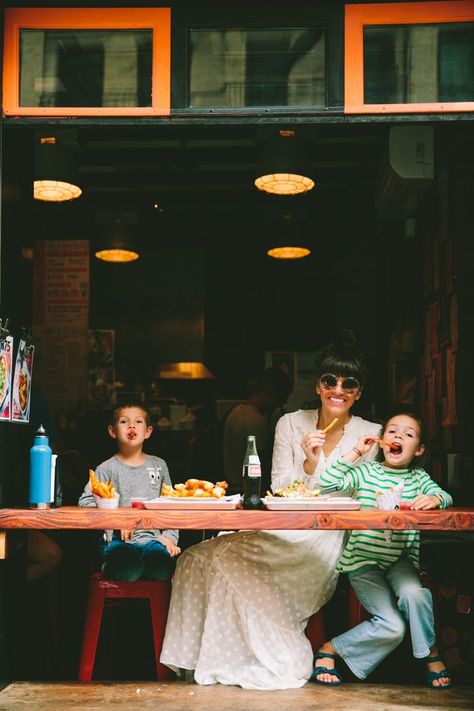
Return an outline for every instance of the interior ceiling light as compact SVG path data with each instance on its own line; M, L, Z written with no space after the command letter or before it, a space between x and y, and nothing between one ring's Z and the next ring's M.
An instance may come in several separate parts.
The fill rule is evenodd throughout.
M311 254L311 250L306 247L292 246L282 246L278 247L275 247L268 250L267 253L270 257L277 259L298 259L303 258Z
M168 363L160 371L159 375L160 379L180 379L193 380L214 379L214 375L206 366L202 361L196 361L192 362L180 362Z
M72 148L57 141L55 137L41 137L35 147L34 168L34 180L33 191L34 199L49 202L64 202L78 198L83 193L77 182L77 171L74 154Z
M259 175L254 181L257 188L269 194L284 195L295 195L308 192L315 186L314 180L310 177L311 167L308 158L308 146L295 136L295 132L291 130L280 130L277 138L269 141L262 147L260 162Z
M95 252L95 257L103 261L118 263L125 263L137 260L139 257L139 253L132 250L116 248L107 249L99 250Z
M311 249L306 246L308 231L308 214L306 210L294 207L290 210L286 209L284 211L274 210L267 212L265 216L265 231L269 236L267 255L273 258L283 260L294 260L306 257L311 254Z
M138 259L140 255L133 245L129 227L126 223L119 218L117 218L107 225L99 225L103 233L100 239L98 248L95 252L95 257L102 261L114 263L126 263L134 261Z

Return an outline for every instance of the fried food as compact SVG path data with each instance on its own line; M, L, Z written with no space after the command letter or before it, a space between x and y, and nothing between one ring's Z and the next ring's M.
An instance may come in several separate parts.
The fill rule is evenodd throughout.
M117 495L114 487L110 481L100 482L95 475L95 472L91 469L89 469L89 480L91 493L102 498L113 498Z
M319 496L321 492L320 493L320 489L310 489L301 481L295 480L289 485L285 487L279 488L274 491L273 495L277 497L296 498L304 497L303 498Z
M226 493L228 486L227 482L222 481L215 484L205 480L189 479L184 483L177 484L173 487L165 483L162 485L162 496L175 497L215 498L222 498Z
M18 390L19 402L21 410L25 411L28 399L28 378L26 373L20 369L18 379Z

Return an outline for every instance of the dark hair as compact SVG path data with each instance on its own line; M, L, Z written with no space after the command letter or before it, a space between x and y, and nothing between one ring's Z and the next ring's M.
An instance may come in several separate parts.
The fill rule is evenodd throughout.
M132 401L128 402L123 402L114 409L111 422L112 426L116 426L119 419L123 410L127 408L136 408L141 410L144 414L147 427L151 425L151 420L148 409L143 402L139 401Z
M288 396L292 389L292 382L288 375L279 366L273 366L264 370L252 389L253 392L259 392L271 390Z
M352 331L343 331L337 339L323 348L317 353L316 362L316 375L318 378L325 373L331 373L337 376L342 375L356 377L363 387L366 381L367 371L366 360L364 355L357 347L356 340Z

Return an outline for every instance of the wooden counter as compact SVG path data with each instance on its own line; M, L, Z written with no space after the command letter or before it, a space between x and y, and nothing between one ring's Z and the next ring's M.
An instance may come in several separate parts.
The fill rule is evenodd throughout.
M451 508L447 510L419 511L383 511L374 509L353 511L259 511L227 510L214 511L202 510L149 510L124 507L109 511L94 508L63 507L54 509L39 510L33 509L0 509L0 530L11 529L164 529L260 530L323 529L415 529L419 530L474 531L474 508Z

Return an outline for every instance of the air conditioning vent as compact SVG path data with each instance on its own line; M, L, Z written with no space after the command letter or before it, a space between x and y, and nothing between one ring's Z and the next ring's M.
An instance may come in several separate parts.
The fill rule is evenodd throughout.
M381 217L387 219L393 219L414 216L418 202L433 182L434 172L433 125L421 126L398 126L390 128L388 164L383 173L376 199L376 205Z

